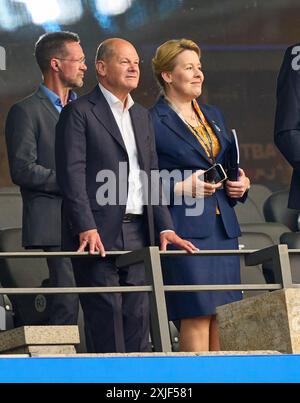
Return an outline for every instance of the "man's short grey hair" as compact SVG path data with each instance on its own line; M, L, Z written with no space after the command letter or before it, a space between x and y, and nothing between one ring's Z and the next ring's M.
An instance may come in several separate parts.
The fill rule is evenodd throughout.
M114 41L112 40L108 40L101 42L97 49L95 60L95 64L96 63L101 60L106 60L111 57L114 53Z

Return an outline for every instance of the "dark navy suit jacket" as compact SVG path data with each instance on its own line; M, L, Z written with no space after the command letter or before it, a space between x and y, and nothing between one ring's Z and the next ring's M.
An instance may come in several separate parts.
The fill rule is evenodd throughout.
M293 168L293 173L291 183L288 207L298 209L300 209L300 43L292 46L286 50L278 78L277 85L277 104L275 122L274 139L275 143L281 152Z
M119 162L128 163L128 155L119 129L109 106L98 85L92 92L67 105L61 113L56 132L56 154L57 180L63 196L63 245L64 249L72 250L78 248L78 233L97 227L106 250L114 248L114 243L120 231L126 207L126 200L120 205L118 191L121 179L122 181ZM150 178L150 171L158 169L154 132L149 113L145 108L135 103L130 109L130 113L135 136L140 167ZM166 206L159 205L153 206L149 203L145 208L147 217L148 225L149 244L154 244L155 234L166 229L173 229L172 219ZM115 175L116 181L116 205L99 205L96 199L97 190L103 183L96 180L97 174L105 169ZM147 194L151 197L150 180ZM129 180L126 173L125 180Z
M157 152L159 159L159 168L171 171L178 168L180 171L189 170L195 171L200 169L204 170L208 169L211 165L207 155L196 138L187 127L180 117L169 106L162 96L150 111L155 129ZM182 237L193 238L202 238L210 236L213 233L216 216L216 206L218 205L225 228L227 234L230 239L240 235L240 230L233 206L236 204L236 199L231 199L227 197L225 190L221 189L212 196L204 199L204 210L202 214L196 217L186 215L187 205L171 205L170 210L177 233ZM231 141L226 130L224 119L220 111L215 107L207 105L201 105L201 110L217 136L220 142L221 150L215 162L222 164L226 168L228 153L231 146ZM244 201L245 195L241 201Z

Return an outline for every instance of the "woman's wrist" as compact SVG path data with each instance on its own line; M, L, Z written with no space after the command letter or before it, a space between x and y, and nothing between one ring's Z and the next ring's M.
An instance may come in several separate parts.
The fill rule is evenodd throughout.
M184 192L184 186L183 182L177 182L174 187L174 191L175 195L180 196L182 196Z

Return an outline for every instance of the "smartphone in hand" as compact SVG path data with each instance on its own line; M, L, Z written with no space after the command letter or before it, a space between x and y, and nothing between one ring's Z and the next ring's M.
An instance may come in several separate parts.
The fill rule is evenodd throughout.
M215 164L198 177L202 181L215 184L220 183L226 180L227 179L227 175L221 164Z

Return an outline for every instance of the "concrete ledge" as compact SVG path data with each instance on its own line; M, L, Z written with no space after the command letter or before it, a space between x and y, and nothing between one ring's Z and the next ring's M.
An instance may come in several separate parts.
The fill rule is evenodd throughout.
M82 357L92 357L111 358L115 357L120 358L125 357L123 358L130 357L142 357L140 358L149 357L191 357L212 356L245 355L277 355L282 353L275 351L212 351L205 351L203 352L169 352L163 353L165 352L143 353L108 353L102 354L98 353L88 354L90 353L82 354L78 354L75 356Z
M72 345L42 345L40 346L25 346L10 350L5 351L5 354L27 354L31 356L47 356L52 355L50 356L62 355L67 356L72 355L76 355L76 350L74 346Z
M78 326L24 326L18 328L6 331L0 332L0 352L15 351L16 349L23 353L25 352L24 347L41 346L68 346L80 343Z
M19 350L23 357L37 356L41 357L46 356L57 357L88 358L155 358L168 358L201 357L231 356L245 356L247 355L252 356L271 355L269 356L278 355L282 355L277 351L231 351L209 352L173 352L165 353L161 352L151 353L86 353L51 353L51 346L40 346L41 347L45 347L45 352L37 352L34 348L30 348L28 355L26 355ZM15 352L6 352L5 354L1 354L0 358L13 358L18 357ZM49 351L46 349L50 347Z
M262 349L273 350L289 354L293 353L300 354L300 289L296 288L291 288L265 293L230 304L218 307L217 310L217 316L219 325L221 346L222 350L249 350L253 351Z

